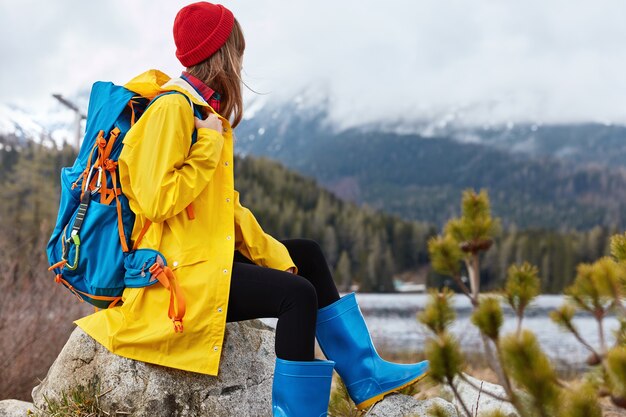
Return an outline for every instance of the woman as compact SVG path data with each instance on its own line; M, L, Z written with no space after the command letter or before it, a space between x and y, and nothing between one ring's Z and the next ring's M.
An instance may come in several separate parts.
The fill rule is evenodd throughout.
M240 26L228 9L221 5L200 2L183 7L176 16L174 30L177 57L186 69L180 77L171 79L156 71L150 71L125 85L131 90L159 96L127 134L119 160L120 182L136 216L132 239L140 242L139 249L154 249L165 256L164 267L173 273L172 285L182 297L176 301L165 286L155 285L144 288L125 288L122 306L104 310L77 321L79 326L114 353L138 360L211 375L218 373L226 322L265 317L278 317L275 344L276 359L272 396L274 416L321 416L327 411L333 367L347 384L350 395L359 408L365 408L389 393L415 382L426 374L428 363L396 364L382 360L375 350L353 293L340 298L320 247L315 241L307 239L277 240L264 232L252 213L240 203L233 176L233 129L242 119L241 69L245 42ZM328 360L314 358L315 336ZM193 117L193 105L209 115L205 118ZM168 319L162 306L173 305Z

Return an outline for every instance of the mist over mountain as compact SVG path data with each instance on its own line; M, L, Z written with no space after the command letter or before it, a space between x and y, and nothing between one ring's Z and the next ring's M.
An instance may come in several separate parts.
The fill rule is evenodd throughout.
M523 123L519 124L510 123L498 125L474 126L458 125L451 123L437 129L417 130L425 136L447 137L463 143L479 143L509 152L525 154L531 157L538 157L547 156L562 160L578 166L595 166L626 167L626 126L607 123L590 122L586 123L554 124Z

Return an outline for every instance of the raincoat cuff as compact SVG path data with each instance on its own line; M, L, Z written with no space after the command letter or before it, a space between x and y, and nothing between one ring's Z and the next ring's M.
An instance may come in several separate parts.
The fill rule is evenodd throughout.
M223 139L223 135L219 132L213 129L209 128L200 128L198 129L197 130L198 138L209 138L211 137L216 138Z

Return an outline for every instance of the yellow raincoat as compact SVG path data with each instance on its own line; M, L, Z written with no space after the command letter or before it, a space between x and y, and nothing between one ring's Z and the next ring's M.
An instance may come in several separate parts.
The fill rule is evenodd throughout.
M119 161L120 182L136 218L131 241L136 240L146 220L153 221L138 248L151 248L162 252L180 285L186 300L186 312L183 332L175 333L172 321L168 317L169 291L160 284L142 288L125 288L123 295L123 305L99 311L74 322L83 330L114 353L128 358L210 375L218 375L224 336L234 250L238 250L258 265L281 270L297 268L283 244L264 232L252 213L239 203L239 193L234 189L232 129L228 121L220 116L225 130L224 134L205 128L197 129L197 143L190 145L195 122L190 101L211 109L203 98L182 78L171 79L159 71L151 70L130 81L125 87L149 98L166 91L177 91L185 94L168 94L155 101L127 134ZM192 220L185 209L192 201L195 216Z

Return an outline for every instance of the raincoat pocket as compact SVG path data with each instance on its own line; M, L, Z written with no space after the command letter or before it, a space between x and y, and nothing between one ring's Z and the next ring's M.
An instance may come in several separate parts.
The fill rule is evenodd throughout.
M188 250L184 252L180 253L175 253L169 256L170 264L170 268L174 271L182 267L189 266L197 263L202 262L210 261L215 259L214 251L209 248L203 248L199 250Z

